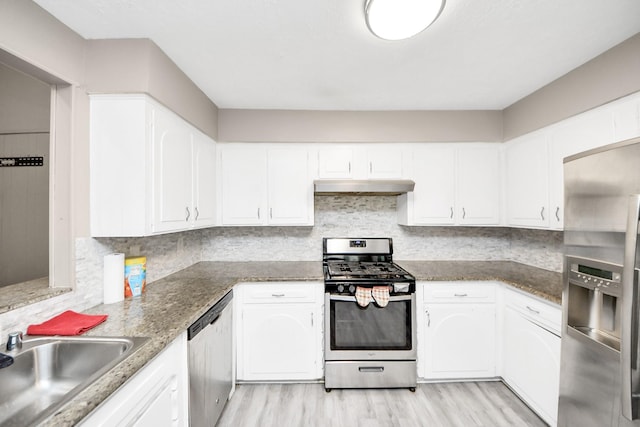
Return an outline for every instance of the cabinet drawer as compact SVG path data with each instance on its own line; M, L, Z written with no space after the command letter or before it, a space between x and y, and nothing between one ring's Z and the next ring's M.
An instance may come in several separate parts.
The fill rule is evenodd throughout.
M537 298L528 296L508 289L505 293L505 305L514 309L528 319L559 335L561 327L562 315L561 308L554 304L546 302Z
M316 302L321 293L321 287L315 285L309 282L290 282L286 283L265 283L245 284L242 286L243 298L243 303L253 304L280 303L289 303Z
M495 302L495 285L491 283L477 282L467 282L463 283L452 283L424 284L424 302L435 303L491 303Z

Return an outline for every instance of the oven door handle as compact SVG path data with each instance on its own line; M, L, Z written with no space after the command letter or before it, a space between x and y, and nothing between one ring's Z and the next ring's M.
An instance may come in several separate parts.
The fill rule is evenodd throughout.
M329 299L333 301L337 301L356 302L356 296L351 296L337 295L329 294ZM409 301L413 298L413 294L408 294L410 295L392 296L389 297L389 302L404 301Z

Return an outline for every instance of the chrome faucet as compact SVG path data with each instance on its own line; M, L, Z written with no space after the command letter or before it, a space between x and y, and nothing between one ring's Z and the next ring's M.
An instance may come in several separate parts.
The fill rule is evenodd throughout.
M22 344L23 338L22 332L18 331L17 332L13 332L9 333L6 348L7 351L11 351L22 348Z

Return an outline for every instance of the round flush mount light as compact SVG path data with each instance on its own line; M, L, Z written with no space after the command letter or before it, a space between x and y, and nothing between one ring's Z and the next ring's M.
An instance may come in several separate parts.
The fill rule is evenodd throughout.
M445 4L445 0L365 0L365 15L367 24L371 32L382 39L389 40L400 40L412 37L425 29L435 21L442 11Z

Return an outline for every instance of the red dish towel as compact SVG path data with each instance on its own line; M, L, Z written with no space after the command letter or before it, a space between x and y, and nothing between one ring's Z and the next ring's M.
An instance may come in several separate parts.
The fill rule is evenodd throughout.
M82 314L68 310L42 323L28 326L27 335L57 335L68 336L79 335L93 328L107 319L108 315L92 315Z
M372 295L374 299L378 306L382 307L386 307L388 304L390 295L390 291L389 286L374 286L372 290Z

